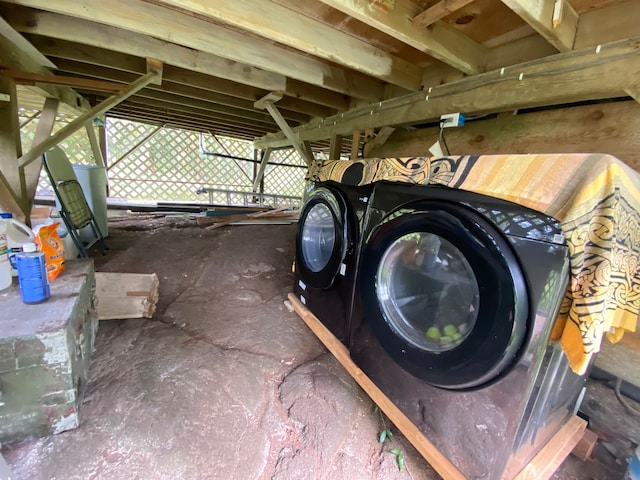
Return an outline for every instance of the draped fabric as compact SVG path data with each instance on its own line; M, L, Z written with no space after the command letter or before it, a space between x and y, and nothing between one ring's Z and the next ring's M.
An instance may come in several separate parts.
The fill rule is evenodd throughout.
M539 155L486 155L482 156L389 158L320 162L311 169L308 178L314 181L330 180L351 185L363 185L383 180L420 184L437 184L499 198L525 206L560 220L570 252L571 279L551 336L560 340L573 370L580 374L585 372L593 355L598 352L605 333L612 342L618 341L625 331L635 331L640 305L640 174L616 158L605 154L543 154Z

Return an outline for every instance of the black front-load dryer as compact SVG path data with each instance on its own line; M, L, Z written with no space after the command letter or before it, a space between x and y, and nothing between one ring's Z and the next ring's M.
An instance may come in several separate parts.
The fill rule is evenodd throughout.
M503 478L503 473L528 460L572 412L584 381L569 370L567 360L557 345L549 343L550 332L568 284L569 266L568 249L557 220L511 202L450 188L396 183L377 183L374 189L366 221L357 286L360 299L353 312L350 351L353 360L406 416L461 470L466 478Z
M307 308L341 341L346 344L349 336L351 312L361 240L361 231L372 187L371 185L362 187L344 185L332 182L310 184L299 217L296 244L295 275L294 293Z

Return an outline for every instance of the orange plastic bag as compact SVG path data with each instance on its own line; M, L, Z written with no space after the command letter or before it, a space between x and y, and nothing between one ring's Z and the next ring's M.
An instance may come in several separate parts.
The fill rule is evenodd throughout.
M36 240L41 250L45 255L47 274L49 281L56 279L64 270L64 246L58 233L59 222L54 224L41 226L36 232Z

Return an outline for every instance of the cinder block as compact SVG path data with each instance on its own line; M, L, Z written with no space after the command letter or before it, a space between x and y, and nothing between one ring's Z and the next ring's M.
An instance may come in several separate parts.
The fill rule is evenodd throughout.
M21 302L18 286L11 287L9 294L0 298L0 309L3 313L0 323L0 442L7 443L19 441L29 437L40 437L75 428L80 424L78 414L87 380L91 354L98 324L95 296L95 278L92 260L75 260L66 263L66 271L51 284L52 297L46 302L38 305L26 305Z

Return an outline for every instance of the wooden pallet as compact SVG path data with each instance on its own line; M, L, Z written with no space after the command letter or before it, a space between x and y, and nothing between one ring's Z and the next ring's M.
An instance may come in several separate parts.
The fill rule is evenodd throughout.
M445 480L462 480L466 478L422 433L365 374L352 360L347 349L291 292L288 297L293 309L345 369L396 426L423 457ZM519 468L515 475L511 474L504 480L544 480L549 478L571 452L582 437L587 423L577 416L572 416L526 466Z

